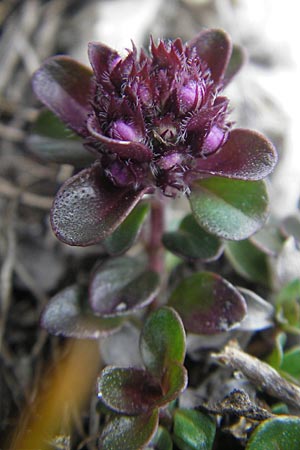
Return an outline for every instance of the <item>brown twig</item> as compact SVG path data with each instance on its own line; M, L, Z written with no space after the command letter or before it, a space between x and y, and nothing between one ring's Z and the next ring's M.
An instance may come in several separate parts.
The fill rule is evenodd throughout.
M215 361L240 372L246 377L256 386L272 396L295 408L299 409L300 405L300 388L281 377L279 373L273 368L261 360L246 353L240 349L231 341L224 349L223 351L217 354L213 354L212 357Z

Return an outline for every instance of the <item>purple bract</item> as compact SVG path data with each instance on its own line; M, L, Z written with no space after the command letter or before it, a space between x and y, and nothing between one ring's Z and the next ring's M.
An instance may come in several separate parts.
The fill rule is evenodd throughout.
M83 138L85 147L95 155L95 165L79 173L65 183L56 197L52 211L52 226L59 239L72 245L87 245L100 240L116 228L146 192L153 192L158 187L165 196L174 196L181 192L189 194L192 183L195 179L214 175L245 180L258 180L267 176L273 168L276 161L276 154L271 144L259 133L242 129L232 130L228 114L228 99L220 93L239 67L232 57L232 46L227 34L219 30L205 30L184 46L180 39L156 44L151 40L149 55L142 51L138 53L135 46L123 59L117 52L101 43L89 43L89 58L93 71L67 56L55 56L48 59L34 75L33 80L34 91L41 101L73 130ZM102 226L106 216L111 218L110 212L117 207L110 227Z

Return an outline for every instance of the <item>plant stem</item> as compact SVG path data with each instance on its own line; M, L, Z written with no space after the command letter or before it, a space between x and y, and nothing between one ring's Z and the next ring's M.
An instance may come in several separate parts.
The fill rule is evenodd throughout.
M150 269L162 275L164 268L164 250L162 244L162 236L164 229L164 206L162 200L155 198L152 202L151 206L150 221L150 227L149 238L147 247L147 251L149 256L149 265Z

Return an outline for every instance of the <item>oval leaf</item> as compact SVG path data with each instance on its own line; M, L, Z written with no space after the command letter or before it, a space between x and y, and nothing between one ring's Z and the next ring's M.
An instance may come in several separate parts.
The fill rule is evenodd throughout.
M99 165L95 164L93 167L83 170L65 182L57 194L51 212L51 222L53 230L58 238L67 244L72 245L85 246L93 244L100 240L105 238L115 230L128 215L147 190L145 189L136 191L114 187L102 174Z
M197 165L197 170L204 173L242 180L256 181L264 178L270 174L274 168L277 162L277 154L272 144L260 133L246 129L235 129L230 132L229 139L219 151L211 155L205 159L201 159Z
M84 303L87 303L87 299L82 297L79 287L74 285L67 288L57 294L49 301L42 314L41 321L41 325L48 330L51 334L83 339L90 338L97 339L101 337L105 337L117 331L122 326L122 320L118 318L110 319L102 319L92 314Z
M196 273L182 281L173 292L169 300L168 304L176 309L180 315L187 330L193 333L204 334L214 334L224 332L236 327L244 319L247 310L245 301L242 295L226 280L214 273L208 272Z
M47 59L43 64L33 75L32 81L33 89L38 98L54 113L58 116L75 131L82 135L86 135L86 122L88 114L91 109L90 102L90 98L92 87L92 82L93 72L87 67L81 64L69 57L59 55Z
M300 435L300 417L285 416L283 417L277 417L273 419L269 419L263 422L254 430L246 447L247 450L297 450L299 449Z
M227 242L225 248L225 254L233 267L237 273L248 280L268 286L270 279L269 267L266 254L259 249L249 240L243 240L238 242Z
M149 210L149 204L145 203L142 203L137 205L134 209L119 227L107 238L102 242L105 248L109 254L115 256L126 252L134 243L138 235L141 230L143 223Z
M211 76L214 81L218 82L223 76L229 61L232 49L232 46L230 38L223 30L213 29L209 29L201 32L188 43L188 47L195 48L198 56L206 62L210 70Z
M215 236L206 232L195 220L192 214L190 214L183 219L181 223L178 231L165 233L163 236L163 242L166 248L177 255L190 259L198 259L204 261L210 261L216 259L220 256L222 249L222 242Z
M109 260L99 264L93 274L90 286L90 303L93 310L98 314L104 317L114 316L128 314L136 310L144 307L153 301L158 292L159 286L159 277L157 273L149 270L145 270L144 264L142 264L140 260L124 256Z
M134 415L143 414L154 408L159 398L162 397L162 391L159 383L146 370L135 368L128 368L106 367L102 372L98 380L98 395L101 401L110 409L119 413L130 415Z
M175 410L174 419L174 431L173 433L174 441L180 450L212 450L216 431L216 425L213 419L209 416L196 410L182 409Z
M107 424L105 426L99 441L99 450L105 450L119 449L126 450L141 449L145 447L156 432L158 424L158 411L154 410L152 413L136 416L116 416Z
M171 308L167 307L163 307L153 312L147 319L142 330L140 341L140 350L146 368L155 376L161 377L165 370L172 362L183 363L185 355L185 332L180 318L176 312Z
M228 179L219 177L213 177L197 181L194 185L189 199L194 216L198 223L207 231L220 237L231 240L241 240L247 238L258 230L264 223L268 215L268 197L265 183L262 181L252 182Z

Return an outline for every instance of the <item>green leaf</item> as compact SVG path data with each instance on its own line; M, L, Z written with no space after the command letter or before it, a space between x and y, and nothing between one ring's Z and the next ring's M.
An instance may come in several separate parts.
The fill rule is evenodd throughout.
M139 259L123 256L102 262L98 265L93 274L90 285L90 303L92 308L95 312L103 317L110 317L127 314L142 308L149 304L156 297L159 287L159 278L158 274L147 269L145 265Z
M286 340L286 334L284 333L278 333L275 339L275 345L271 353L268 357L267 360L268 364L269 364L277 370L279 370L280 367L282 362L283 356L283 350Z
M247 181L223 178L214 176L205 179L199 180L194 184L189 198L193 214L198 223L207 231L220 237L231 240L240 240L245 239L256 232L264 223L268 215L268 197L266 185L263 181Z
M138 450L144 448L149 442L157 430L158 422L158 411L154 410L152 413L136 416L116 416L104 426L99 442L99 450L115 450L119 449L126 450Z
M243 240L238 242L226 242L225 251L226 256L237 273L248 280L268 286L270 282L270 277L267 256L248 240Z
M146 368L155 376L161 377L165 370L173 363L183 363L185 355L185 334L182 322L176 311L168 307L163 307L153 312L147 319L142 330L140 341L140 350Z
M105 248L109 254L115 256L126 252L134 243L140 231L147 214L149 210L149 204L145 203L139 203L134 209L116 230L107 238L102 242Z
M163 242L166 248L177 255L190 259L199 259L204 261L208 261L216 259L220 256L222 249L222 242L215 236L206 232L196 221L192 214L188 214L182 221L178 231L165 233L163 236Z
M285 372L296 380L300 381L300 347L296 346L284 353L280 368L280 370Z
M263 422L254 430L246 447L246 450L299 450L300 434L300 418L291 416L284 416L270 419Z
M94 315L87 305L87 296L83 295L78 286L74 285L64 289L53 297L46 306L42 314L41 321L41 325L48 330L51 334L83 339L91 338L96 340L100 337L105 337L117 331L122 325L123 320L119 318L115 318L103 319Z
M192 333L201 334L214 334L227 331L239 325L245 316L247 311L245 300L238 290L226 280L214 273L208 272L200 272L192 275L181 282L175 289L171 295L168 304L176 309L182 318L185 328Z
M61 164L70 164L79 167L83 167L95 161L95 157L83 147L82 140L72 131L55 115L50 111L46 109L41 111L27 140L26 143L30 151L37 156L50 162Z
M284 286L281 290L277 296L275 300L275 304L277 313L276 315L277 319L281 326L284 330L298 334L300 333L300 279L297 278Z
M102 372L98 380L98 396L105 405L112 410L122 414L133 415L144 414L155 407L158 401L162 396L162 391L159 383L146 370L135 368L128 368L106 367Z
M199 411L186 409L179 409L175 411L174 418L174 441L180 450L212 450L216 431L216 425L212 418Z
M160 426L159 426L155 435L146 450L152 450L150 449L157 450L171 450L173 449L173 445L171 437L168 431L164 428Z

